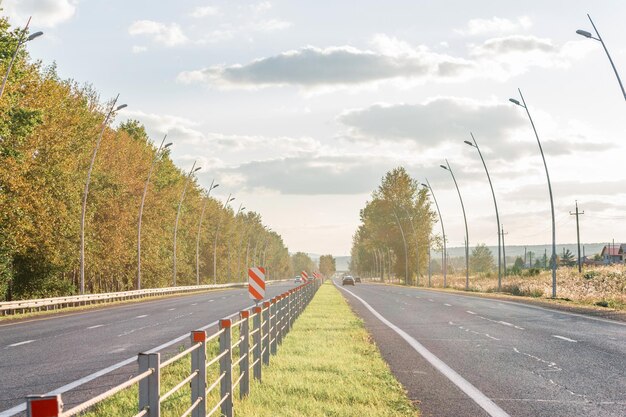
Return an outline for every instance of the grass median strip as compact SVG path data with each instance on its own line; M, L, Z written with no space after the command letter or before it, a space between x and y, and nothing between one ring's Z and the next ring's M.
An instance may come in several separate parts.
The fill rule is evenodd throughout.
M321 288L305 311L298 319L278 350L278 354L271 358L270 366L263 369L263 381L251 383L250 395L242 401L236 401L234 414L241 417L342 416L418 416L418 410L412 405L400 383L394 377L367 333L362 322L351 310L336 288L329 281Z

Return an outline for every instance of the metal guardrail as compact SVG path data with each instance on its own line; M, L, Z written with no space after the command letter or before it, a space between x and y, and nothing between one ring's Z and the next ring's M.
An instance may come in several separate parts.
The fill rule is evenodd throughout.
M241 283L235 283L202 285L186 286L137 290L109 293L91 294L72 296L25 300L5 302L0 302L0 315L4 316L19 313L46 310L53 310L63 308L110 302L144 298L154 296L174 294L191 292L214 289L243 287L248 285L246 281ZM284 281L285 280L275 280L273 281L267 281L268 283Z
M27 397L27 417L68 417L76 415L134 385L138 385L138 403L137 412L133 417L160 417L161 406L183 387L190 385L191 391L189 406L180 417L208 417L214 415L233 417L233 398L237 387L241 399L249 394L251 377L261 382L263 365L269 365L271 355L277 354L277 347L292 327L294 322L311 300L321 284L321 280L316 279L285 292L249 310L240 311L238 319L233 322L232 315L219 321L219 330L208 336L205 330L191 331L192 346L161 363L160 353L138 353L138 375L64 412L61 395ZM161 370L188 355L192 356L190 373L165 393L161 393ZM219 339L219 350L211 359L207 354L207 344ZM218 376L213 381L207 381L207 370L219 362ZM207 397L219 386L219 398L211 405ZM239 325L239 337L233 340L233 329ZM221 414L215 414L219 409Z

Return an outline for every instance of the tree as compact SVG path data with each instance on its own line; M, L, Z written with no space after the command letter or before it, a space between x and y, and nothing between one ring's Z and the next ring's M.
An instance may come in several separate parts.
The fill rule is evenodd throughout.
M576 262L575 258L572 252L568 249L566 250L565 250L561 258L561 261L564 265L569 266L573 266L577 263Z
M483 243L476 246L472 251L470 258L470 268L473 273L484 273L492 271L495 267L494 259L493 255L487 246Z
M292 268L295 274L300 275L301 271L305 271L310 274L315 269L315 264L311 258L306 253L302 252L296 252L291 258Z
M336 260L333 256L329 254L330 255L322 255L319 260L319 270L323 275L327 276L331 276L335 273L336 269Z
M392 253L392 270L396 276L404 277L407 260L408 260L409 278L412 282L414 273L422 275L427 271L428 247L431 243L430 237L436 214L432 209L426 188L419 188L417 181L412 178L403 167L398 167L386 173L379 186L372 194L372 198L360 212L361 223L354 235L351 253L353 272L360 274L373 273L380 262L379 258L382 253L388 261L388 254ZM405 252L402 233L403 231L407 246ZM389 273L388 266L384 265L385 274Z

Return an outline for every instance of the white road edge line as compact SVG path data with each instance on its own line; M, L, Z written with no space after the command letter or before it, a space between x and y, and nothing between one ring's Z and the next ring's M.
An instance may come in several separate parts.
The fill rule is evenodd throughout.
M64 393L93 380L97 378L136 361L137 357L136 355L132 357L84 377L56 389L45 394L46 396L60 394ZM147 351L144 353L155 353L163 349L181 341L189 338L189 334L185 334ZM11 417L21 412L26 411L26 404L25 402L11 408L0 412L0 417ZM219 323L215 321L197 329L199 330L204 330ZM238 315L239 312L226 316L229 318ZM251 305L247 308L255 307Z
M144 318L148 316L149 315L143 314L145 315L141 315L134 317L137 318Z
M576 343L579 341L572 339L562 336L556 335L552 335L553 337L561 339L569 342Z
M469 314L475 315L477 313L467 310L466 312Z
M105 326L102 324L97 324L99 325L95 325L87 327L87 329L93 329Z
M14 347L31 343L35 341L36 340L27 340L25 341L19 342L8 345L7 347Z
M511 417L490 399L445 363L433 354L411 336L385 318L366 302L351 291L336 285L336 287L350 294L356 299L360 301L368 310L382 322L397 333L400 336L417 352L442 374L466 394L492 417Z

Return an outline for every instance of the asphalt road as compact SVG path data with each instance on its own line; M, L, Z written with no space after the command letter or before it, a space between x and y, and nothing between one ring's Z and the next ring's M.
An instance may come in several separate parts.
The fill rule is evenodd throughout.
M626 323L588 317L511 302L394 286L366 283L342 287L353 293L342 292L353 308L362 318L396 377L403 383L412 400L419 401L423 416L536 416L564 417L583 416L626 417Z
M39 318L13 323L0 324L0 417L18 414L27 395L42 394L61 389L66 407L78 403L123 381L136 371L136 356L138 352L157 351L166 353L175 352L181 344L188 343L190 331L205 328L209 331L216 329L214 322L253 305L248 296L246 288L210 292L114 306L96 310L89 310L63 315ZM270 298L296 286L291 281L266 286L266 297ZM105 375L92 380L93 374L104 369Z

